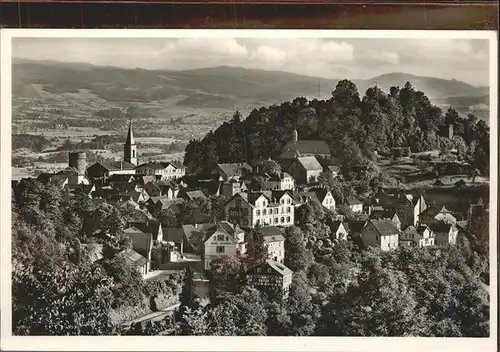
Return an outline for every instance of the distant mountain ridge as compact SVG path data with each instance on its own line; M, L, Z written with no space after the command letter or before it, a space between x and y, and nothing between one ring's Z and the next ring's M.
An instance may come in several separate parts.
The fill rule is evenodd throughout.
M164 70L131 69L108 66L99 66L83 63L63 63L48 60L36 61L13 59L13 96L38 98L40 89L52 94L77 93L83 88L105 100L111 101L138 102L157 101L176 97L176 104L193 108L241 109L241 107L257 107L279 103L302 96L309 99L318 98L322 99L329 98L338 80L314 77L281 71L269 71L229 66L220 66L180 71ZM408 81L417 89L426 93L434 103L444 106L454 102L463 105L462 110L477 106L489 105L489 87L477 87L462 81L420 76L396 72L384 74L370 79L352 79L362 96L368 88L376 84L387 93L392 85L401 87Z

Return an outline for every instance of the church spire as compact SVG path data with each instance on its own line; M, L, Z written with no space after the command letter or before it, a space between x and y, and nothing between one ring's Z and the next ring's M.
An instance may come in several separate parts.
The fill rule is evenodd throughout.
M138 165L137 146L134 139L133 134L132 127L132 123L131 120L129 123L129 127L126 141L124 145L124 158L123 160L132 164L137 165Z
M125 145L134 145L135 143L133 135L132 127L132 123L130 120L129 125L129 127L126 141Z

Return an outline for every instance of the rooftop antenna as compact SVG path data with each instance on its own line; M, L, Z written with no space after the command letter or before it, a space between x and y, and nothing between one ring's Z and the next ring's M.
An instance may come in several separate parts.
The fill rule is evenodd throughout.
M318 79L317 83L318 95L318 99L320 99L320 80Z

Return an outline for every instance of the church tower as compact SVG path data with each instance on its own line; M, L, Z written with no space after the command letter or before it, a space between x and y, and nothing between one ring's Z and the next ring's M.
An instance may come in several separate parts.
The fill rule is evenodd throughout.
M130 122L126 141L124 145L124 161L137 165L137 146L135 143L132 130L132 123Z

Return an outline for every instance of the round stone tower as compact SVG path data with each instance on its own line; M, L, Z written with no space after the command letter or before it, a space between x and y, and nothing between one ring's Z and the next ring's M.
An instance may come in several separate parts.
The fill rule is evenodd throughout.
M86 170L86 153L84 152L79 151L75 152L69 152L69 167L73 168L77 170L79 175L84 175Z

